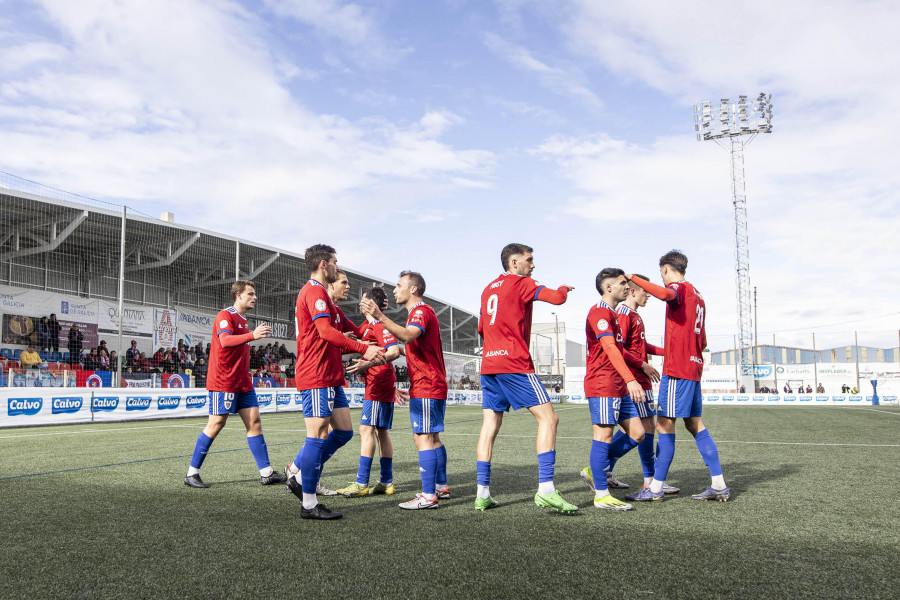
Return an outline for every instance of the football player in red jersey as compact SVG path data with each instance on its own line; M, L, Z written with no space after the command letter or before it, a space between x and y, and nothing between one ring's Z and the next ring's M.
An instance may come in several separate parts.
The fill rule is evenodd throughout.
M692 499L726 501L731 497L723 476L716 445L702 421L702 398L700 384L703 367L703 352L707 344L705 325L706 308L704 300L695 287L684 279L688 263L687 257L678 250L672 250L659 259L660 273L665 287L654 284L640 277L632 275L630 280L653 296L666 302L665 351L663 375L661 380L657 414L658 454L655 465L654 478L649 487L639 493L635 501L650 501L663 499L663 488L674 454L675 420L681 417L687 430L692 434L711 475L711 485Z
M338 268L337 280L328 285L328 292L330 297L337 308L340 320L340 325L335 327L357 340L362 338L362 327L357 327L344 313L337 303L347 300L350 289L348 277L344 271Z
M343 390L344 379L342 351L362 353L363 359L384 362L382 349L346 337L342 332L340 314L327 292L326 285L337 280L337 261L334 248L323 244L318 244L305 250L305 261L311 277L298 294L295 317L298 350L295 377L297 387L301 394L307 436L303 447L293 462L286 469L289 490L301 499L301 518L322 520L340 518L343 514L328 509L317 501L316 492L322 466L337 450L352 438L352 425L348 402Z
M631 510L631 505L620 501L609 494L606 474L609 469L610 457L618 459L644 439L644 431L636 404L644 402L643 389L627 366L623 355L624 351L622 332L615 312L616 308L628 295L628 284L623 270L615 268L605 268L596 277L596 287L602 299L590 309L586 322L586 331L588 355L584 389L589 402L593 433L593 438L590 455L590 467L582 470L581 476L595 493L594 506L603 509L620 511ZM613 431L618 423L626 433L613 445Z
M434 310L423 302L426 286L425 281L421 274L411 271L403 271L393 292L397 304L406 307L409 313L406 325L399 325L384 315L377 303L370 299L363 299L359 307L368 316L378 321L397 339L405 343L405 352L411 384L409 406L415 444L418 451L423 491L413 499L399 505L402 509L413 510L438 508L438 498L449 498L450 494L446 479L446 449L442 443L439 433L444 430L444 418L447 393L447 385L440 333L440 325Z
M484 341L481 369L481 384L483 391L483 423L477 447L477 486L475 508L483 511L498 505L490 494L490 477L493 446L501 426L504 413L512 407L516 410L526 408L534 415L538 423L537 442L539 488L534 500L537 505L565 513L575 512L578 508L561 497L554 484L555 446L558 417L543 386L534 373L534 366L529 350L533 303L538 300L557 305L564 303L573 286L563 285L555 291L539 284L530 276L535 268L532 247L512 242L501 250L501 262L504 272L489 284L482 293L478 330Z
M224 426L229 415L237 413L245 424L248 445L257 464L263 486L285 482L285 477L270 466L267 450L262 431L257 399L249 372L250 341L269 337L272 331L268 325L260 325L250 332L246 316L247 311L255 307L257 300L254 281L238 280L232 286L233 306L219 312L216 317L213 330L209 367L206 385L209 396L209 414L208 423L197 439L188 472L184 484L196 488L210 487L199 477L199 471L213 441Z
M400 348L397 340L379 321L369 318L361 328L363 341L371 341L385 349L385 358L388 364L378 365L359 359L347 371L352 374L364 373L366 383L364 399L360 420L360 460L356 480L347 487L336 491L348 497L359 497L378 494L394 494L392 461L393 447L390 432L393 420L396 376L391 362L400 357ZM369 487L370 474L377 440L380 451L381 478L377 485ZM384 310L389 306L386 295L382 287L374 287L364 293L364 297L372 300Z

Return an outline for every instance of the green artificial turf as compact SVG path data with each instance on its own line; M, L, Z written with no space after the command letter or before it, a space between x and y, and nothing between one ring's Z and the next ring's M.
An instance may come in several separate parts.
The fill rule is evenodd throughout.
M446 415L449 483L454 496L435 511L407 512L396 507L419 490L418 469L406 410L397 409L394 434L396 496L324 499L329 508L345 511L343 520L326 522L300 520L298 501L281 486L261 487L240 420L234 417L213 445L201 475L213 487L196 491L181 484L194 442L205 420L195 419L0 430L0 598L426 598L896 598L900 584L897 565L900 548L900 410L893 407L706 407L704 420L716 441L733 502L696 502L689 498L709 484L708 473L689 435L679 426L675 458L668 482L683 489L682 495L624 513L596 510L577 472L587 464L591 433L587 406L561 405L555 482L565 498L582 508L574 517L553 514L532 504L537 485L534 419L522 411L508 415L494 450L491 490L500 507L483 513L474 510L475 448L481 417L478 407L450 407ZM300 414L263 415L263 426L273 465L279 469L293 458L305 438ZM355 479L359 442L356 436L326 466L321 483L334 489ZM615 471L621 480L640 486L641 468L636 450L621 460Z

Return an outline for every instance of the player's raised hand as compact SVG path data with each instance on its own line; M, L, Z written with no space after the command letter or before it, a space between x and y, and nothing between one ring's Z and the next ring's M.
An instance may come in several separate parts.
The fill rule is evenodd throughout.
M650 378L652 382L657 382L661 379L659 373L653 366L646 362L644 362L641 368L644 373Z
M566 284L564 284L559 287L561 288L567 288L569 293L570 292L573 291L575 288L576 287Z
M363 298L360 303L360 310L365 314L377 320L381 318L383 315L380 308L379 308L374 301L368 298Z
M645 397L644 392L640 384L635 380L631 380L626 385L628 394L634 402L645 402Z
M254 339L259 339L271 336L272 332L272 328L267 325L259 325L254 329L253 334Z

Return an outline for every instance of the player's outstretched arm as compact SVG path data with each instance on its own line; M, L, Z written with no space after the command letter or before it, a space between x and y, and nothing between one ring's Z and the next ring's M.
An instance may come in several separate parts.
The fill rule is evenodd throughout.
M651 345L653 344L646 343L645 346L648 354L659 356L664 356L664 347Z
M536 299L545 302L556 305L560 305L566 302L569 291L575 290L573 286L565 285L561 285L557 290L553 290L546 287L541 288L538 292Z
M375 346L371 346L349 338L333 327L328 319L321 318L314 321L317 331L321 339L342 349L346 349L362 354L365 360L375 360L379 364L383 364L383 354L382 349Z
M367 361L363 359L354 359L354 364L347 369L347 372L351 374L359 374L363 373L376 364L372 361ZM400 348L398 344L394 344L385 350L384 357L386 363L390 363L397 359L400 355Z
M378 306L371 299L365 298L360 303L360 308L362 312L378 321L398 340L404 343L408 343L418 338L424 331L420 328L412 325L408 326L402 326L394 322L384 314Z
M266 325L260 325L251 332L244 334L236 335L226 332L220 332L218 338L223 347L234 347L254 340L271 336L272 331L270 326Z
M633 275L626 275L626 278L634 283L656 298L668 302L677 299L677 294L675 290L652 283L640 277Z

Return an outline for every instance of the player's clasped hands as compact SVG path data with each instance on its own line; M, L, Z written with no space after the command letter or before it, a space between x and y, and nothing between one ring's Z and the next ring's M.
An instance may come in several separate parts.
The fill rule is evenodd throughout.
M368 346L363 356L363 360L371 362L372 366L377 365L386 364L386 360L384 354L384 349L379 347L372 342L363 342Z
M272 328L268 325L259 325L254 329L253 334L254 339L259 339L272 336Z

